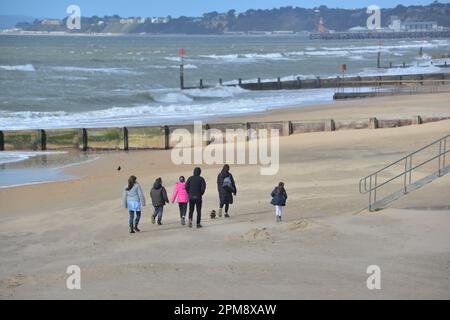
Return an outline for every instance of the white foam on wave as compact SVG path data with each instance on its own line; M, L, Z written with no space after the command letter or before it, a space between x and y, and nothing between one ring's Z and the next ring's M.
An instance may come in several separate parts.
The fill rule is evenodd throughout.
M403 56L405 52L412 49L427 48L436 48L450 45L448 40L425 40L421 41L406 42L393 45L387 45L379 46L375 45L357 46L325 47L323 46L319 48L311 47L307 47L303 50L299 51L264 53L229 54L221 54L200 55L195 59L203 58L202 62L205 63L217 61L223 63L252 63L266 60L271 61L278 61L301 60L305 57L347 57L354 60L362 60L366 54L375 54L380 51L384 53L388 53L397 56ZM180 61L179 58L175 58L167 57L168 60Z
M232 54L218 55L214 54L210 55L200 55L199 57L222 62L227 63L247 63L260 61L264 60L275 61L288 60L292 60L285 55L281 53L248 53L246 54Z
M191 64L185 64L184 67L184 69L197 69L199 68L195 65ZM180 67L179 65L171 65L170 68L177 69L181 68Z
M34 72L36 71L34 66L31 64L28 64L24 65L0 65L0 69L10 71L17 71L30 72Z
M91 73L95 73L116 74L128 74L132 75L141 74L138 72L121 68L92 68L84 67L64 66L58 66L54 67L50 67L51 70L62 72L70 72Z
M167 103L188 103L193 101L194 99L180 92L173 92L161 95L153 94L154 100L158 102Z
M332 101L334 89L328 89L293 91L285 90L258 92L244 91L238 88L236 89L227 89L235 96L205 102L205 101L188 100L184 97L181 98L180 93L169 93L162 99L167 102L156 105L138 105L126 107L115 107L107 109L75 113L61 112L14 112L0 111L0 129L12 130L17 129L44 128L42 129L81 127L109 127L131 125L169 124L194 119L263 111L267 109L308 103ZM204 93L193 91L187 94L194 96L225 96L224 91L206 89ZM185 98L187 102L179 102ZM175 102L169 102L172 97Z

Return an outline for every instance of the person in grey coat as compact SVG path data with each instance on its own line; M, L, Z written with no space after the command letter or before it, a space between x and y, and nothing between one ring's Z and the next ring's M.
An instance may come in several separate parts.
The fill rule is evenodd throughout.
M123 194L123 204L125 208L129 210L129 221L130 233L140 232L138 226L140 219L141 215L142 207L146 205L145 197L141 187L137 182L137 178L135 176L131 176L128 180L128 185L124 187ZM136 220L134 218L136 212Z
M154 225L156 217L158 217L158 225L162 225L162 218L164 205L169 202L166 189L162 186L162 180L163 179L160 178L156 179L152 189L151 188L150 194L154 208L154 213L152 216L152 222Z

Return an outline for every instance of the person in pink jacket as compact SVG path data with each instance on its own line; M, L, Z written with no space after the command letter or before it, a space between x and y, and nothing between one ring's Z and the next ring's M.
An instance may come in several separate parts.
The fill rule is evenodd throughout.
M179 210L180 214L181 222L182 225L185 225L185 218L187 210L187 205L189 201L188 195L185 188L185 177L181 176L176 184L174 188L173 194L171 200L173 204L178 197Z

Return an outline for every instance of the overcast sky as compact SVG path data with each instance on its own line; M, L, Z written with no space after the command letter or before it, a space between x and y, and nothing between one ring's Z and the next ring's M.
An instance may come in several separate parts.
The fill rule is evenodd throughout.
M264 9L284 6L315 7L323 4L329 7L360 8L373 4L383 7L394 7L399 4L407 5L416 4L429 4L433 0L404 0L400 1L392 0L320 0L322 1L286 0L155 0L46 0L0 0L0 15L8 14L21 15L26 15L36 17L47 17L62 18L66 16L66 8L72 4L80 5L82 16L100 15L98 16L118 14L122 16L165 16L169 15L176 17L181 15L192 16L198 16L204 13L213 11L224 12L235 8L239 13L251 8L256 9ZM450 1L439 1L442 3L447 3Z

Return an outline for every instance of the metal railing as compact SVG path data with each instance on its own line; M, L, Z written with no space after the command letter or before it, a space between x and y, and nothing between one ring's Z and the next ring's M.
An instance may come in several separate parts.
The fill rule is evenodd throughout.
M382 205L392 201L409 192L418 188L424 184L433 180L449 172L450 166L446 166L446 155L450 150L447 150L447 141L450 137L450 134L419 149L373 173L361 179L359 183L359 192L362 194L369 194L369 211L373 211L380 208ZM437 159L438 167L436 171L422 179L412 182L412 172L417 169ZM377 191L391 182L402 177L403 188L380 200L377 199ZM426 150L430 150L435 145L439 150L417 164L413 165L413 158L416 159ZM387 174L389 170L393 170L396 165L402 165L402 171L394 175L383 182L379 183L379 179L383 174Z

